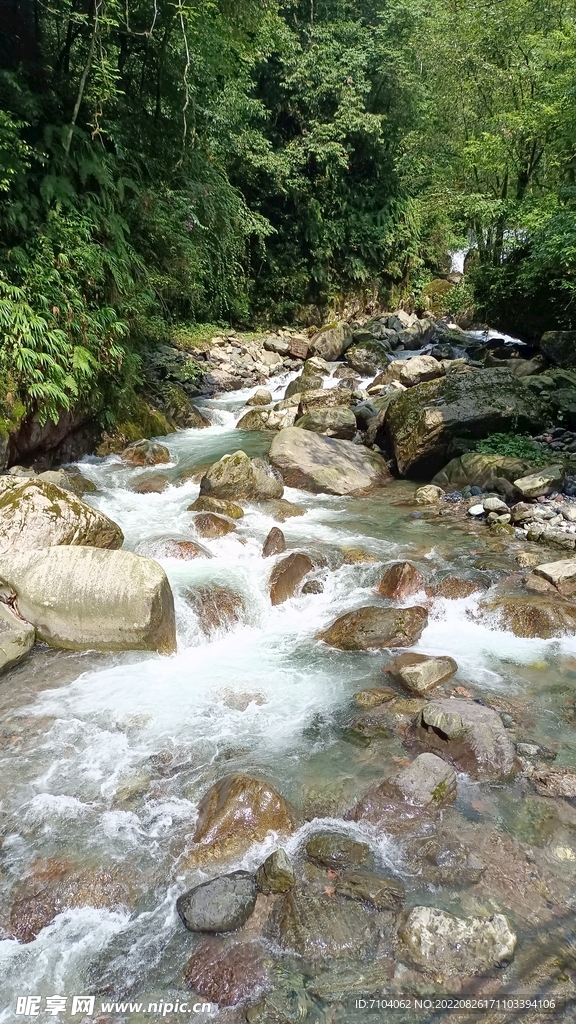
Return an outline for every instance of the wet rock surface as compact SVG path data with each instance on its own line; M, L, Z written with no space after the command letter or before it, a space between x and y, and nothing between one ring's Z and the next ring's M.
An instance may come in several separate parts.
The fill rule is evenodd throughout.
M353 959L360 960L375 949L377 941L376 923L371 913L360 904L353 901L296 889L280 899L273 913L270 925L270 933L282 949L295 953L308 962L330 959L337 960Z
M345 614L338 619L318 637L330 646L345 650L366 650L372 648L404 647L412 645L420 636L427 623L427 613L424 608L417 606L400 609L393 609L376 606L369 606Z
M357 865L365 864L373 859L368 845L357 841L347 836L332 832L328 832L314 837L308 841L305 848L307 857L313 862L324 867L336 870Z
M303 553L295 552L280 561L273 569L270 581L270 598L272 605L278 605L293 597L305 577L313 568L313 564L310 558Z
M493 968L509 963L513 956L517 940L504 915L496 914L487 920L476 918L458 918L434 907L414 907L399 930L399 937L409 956L418 964L429 971L449 976L459 974L467 975L482 974Z
M450 760L462 771L468 772L475 777L489 779L509 778L518 768L513 745L498 714L490 708L459 698L449 698L428 703L419 714L415 724L415 737L418 743L430 750L437 751Z
M177 911L186 928L191 931L217 933L233 931L242 926L254 912L258 892L254 876L247 871L237 871L228 875L223 875L201 884L179 897L176 904Z
M417 695L424 695L452 677L457 670L457 663L450 657L436 657L409 653L397 657L387 665L385 671L393 680L400 683L406 690Z
M403 600L419 592L424 587L424 580L422 575L416 567L410 562L400 562L394 564L387 569L378 587L378 591L381 595L397 601Z

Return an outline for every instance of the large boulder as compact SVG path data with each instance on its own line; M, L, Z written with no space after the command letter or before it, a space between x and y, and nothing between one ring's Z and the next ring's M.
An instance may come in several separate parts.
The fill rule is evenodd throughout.
M324 435L345 440L351 440L356 432L356 418L351 409L343 406L338 406L331 408L313 409L300 417L294 424L298 428Z
M148 439L144 439L131 444L121 452L120 456L122 460L132 465L139 466L150 466L165 463L169 463L171 459L170 453L166 446Z
M373 337L369 339L364 338L356 343L347 351L346 358L349 365L356 373L366 377L372 377L388 364L388 354L393 346L389 339L377 339ZM397 344L398 340L396 332L388 332Z
M286 417L289 411L277 412L271 409L254 408L243 415L236 425L237 429L246 431L277 430L281 429L285 425Z
M469 437L481 438L498 431L509 432L537 431L544 425L543 409L531 390L507 370L498 368L449 375L408 389L388 409L386 427L393 446L399 472L404 475L428 475L437 471L446 463L449 446L452 439L463 434Z
M403 360L394 360L390 363L385 371L376 378L374 385L383 385L398 382L408 388L444 376L445 370L441 363L432 356L421 355Z
M527 475L523 475L519 478L514 480L514 485L523 498L534 498L551 494L552 492L562 490L564 479L564 472L563 465L551 465L533 471Z
M352 399L350 389L335 388L325 389L320 388L303 392L301 397L298 409L299 416L303 416L312 411L330 409L335 407L350 406Z
M351 329L347 323L340 323L336 325L328 326L323 328L313 336L311 344L311 349L314 355L320 357L326 361L333 362L339 360L347 349L352 345L353 339L353 334Z
M542 337L540 343L540 350L554 365L564 367L576 367L576 331L548 331Z
M255 910L258 892L254 875L246 871L237 871L230 874L221 876L200 884L179 897L176 904L177 911L187 930L198 932L221 933L235 930L243 925Z
M457 698L447 698L427 703L417 717L415 725L415 735L418 742L427 749L439 752L459 769L479 779L494 780L509 778L518 770L514 747L498 714L490 708L478 704L473 701Z
M213 785L201 800L193 840L194 846L188 856L188 863L196 865L218 858L242 856L253 844L263 842L270 832L285 835L294 831L293 813L284 799L267 783L242 774L226 777Z
M92 547L59 546L24 552L17 551L0 555L0 579L15 596L15 606L19 614L35 627L38 638L53 647L74 650L92 649L101 651L150 650L170 654L176 650L174 606L172 592L164 570L156 562L128 551L110 551Z
M490 918L459 918L437 908L420 906L412 908L399 930L399 938L413 961L420 967L433 973L447 976L484 974L496 967L508 966L514 955L517 939L503 914L495 914Z
M273 440L269 455L271 462L279 469L286 484L291 487L301 488L316 493L326 493L340 495L362 494L389 481L390 474L381 456L349 441L326 437L293 426L279 432Z
M21 660L31 649L35 641L35 628L29 623L24 621L13 613L7 605L0 603L0 674L6 671Z
M10 482L0 493L0 555L5 552L18 550L27 551L57 545L84 545L94 547L115 549L121 547L124 538L120 527L102 513L90 507L75 495L53 484L31 479L13 477L7 478Z
M200 485L200 495L231 500L251 500L256 501L282 497L283 489L282 482L274 476L265 460L258 458L251 458L241 450L231 455L226 455L211 467L202 478Z
M330 646L343 650L363 650L410 646L418 640L427 624L428 616L426 609L418 606L403 608L387 608L380 606L367 606L342 615L318 637Z
M528 460L495 454L486 454L474 452L469 452L451 460L446 466L434 476L432 483L442 488L446 491L462 490L464 486L476 486L484 490L491 490L500 478L512 482L518 477L522 476L530 469L531 464Z

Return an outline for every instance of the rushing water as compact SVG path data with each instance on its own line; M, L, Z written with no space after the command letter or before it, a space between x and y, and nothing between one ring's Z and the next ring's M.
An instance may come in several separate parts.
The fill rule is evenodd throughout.
M306 511L282 524L288 546L319 555L324 592L297 597L276 608L269 604L268 579L272 561L261 558L262 543L275 521L260 507L250 506L234 533L214 541L201 540L213 557L186 561L160 558L175 593L179 652L170 658L138 653L119 655L76 654L39 649L1 684L0 800L3 841L0 907L7 935L10 906L34 877L49 877L50 866L64 861L80 868L117 868L133 893L131 907L80 908L63 911L27 945L6 936L0 943L0 1023L13 1024L17 996L87 993L131 999L156 991L165 999L183 987L182 971L195 941L175 915L175 897L207 874L184 872L179 859L192 832L199 798L216 779L237 770L265 778L313 820L288 841L292 853L320 820L327 826L406 756L399 740L376 740L366 748L352 744L340 728L355 692L381 681L385 653L339 653L317 642L316 634L340 613L372 601L385 564L408 557L429 577L439 573L490 575L472 566L487 547L481 531L411 511L412 484L399 483L370 498L348 499L287 490L284 496ZM476 894L430 886L413 875L401 841L364 829L378 862L405 882L408 904L428 903L459 913L506 913L519 935L517 958L504 978L524 988L540 984L559 965L564 982L570 973L576 865L576 814L567 802L536 798L525 781L488 788L461 776L455 812L472 845L499 834L504 846L483 845L482 854L493 858ZM539 743L557 752L556 763L576 766L573 705L576 674L576 638L548 641L518 639L475 617L476 596L465 600L435 602L417 650L454 656L460 669L453 682L506 711L518 740ZM133 480L159 471L129 468L117 458L84 460L81 469L99 487L89 500L123 527L126 548L154 557L160 538L194 538L193 515L185 510L199 492L197 469L240 447L251 455L265 453L271 438L234 429L250 391L206 402L211 428L181 431L162 440L171 452L171 485L161 494L138 494L129 488ZM205 583L226 585L244 596L243 621L207 639L185 592ZM320 999L300 1020L347 1023L365 1018L361 1010L323 1007ZM272 839L233 866L255 868L274 845ZM345 552L359 547L373 560L347 565ZM36 1020L81 1020L42 1012ZM221 1021L243 1019L223 1010ZM129 1013L100 1020L133 1020Z

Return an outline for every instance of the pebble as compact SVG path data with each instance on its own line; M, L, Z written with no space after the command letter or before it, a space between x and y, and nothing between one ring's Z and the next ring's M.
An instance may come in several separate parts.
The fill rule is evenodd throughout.
M484 514L484 506L481 504L476 504L468 509L468 514L472 516L479 516Z

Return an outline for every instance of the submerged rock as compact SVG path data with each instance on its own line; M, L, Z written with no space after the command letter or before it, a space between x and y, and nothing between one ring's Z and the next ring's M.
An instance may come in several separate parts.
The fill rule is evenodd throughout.
M29 623L24 621L13 613L9 606L0 602L0 675L18 663L33 647L35 640L35 628Z
M230 874L221 876L200 884L179 897L176 904L177 911L186 928L191 931L220 933L236 930L246 922L255 909L258 892L254 875L245 871L237 871Z
M442 488L433 484L429 484L418 488L414 496L416 504L423 505L435 505L443 499L445 491Z
M425 694L450 678L458 669L457 663L451 658L447 656L430 656L413 653L406 653L397 657L385 667L385 672L402 685L410 692L419 695Z
M313 563L307 555L295 551L278 563L273 569L270 581L270 599L273 606L281 604L293 597L305 576L313 569Z
M115 869L99 868L91 868L42 885L32 894L20 898L13 904L10 914L10 932L19 942L26 943L32 942L43 928L50 924L57 915L73 908L86 907L105 908L115 912L121 907L131 906L132 898L130 888Z
M216 584L206 584L185 590L185 597L196 613L201 630L208 639L221 632L229 630L244 618L245 610L242 597L232 589Z
M402 600L419 592L424 586L424 578L417 568L408 561L395 563L387 568L377 590L380 594L393 600Z
M256 501L282 497L283 491L282 483L271 473L270 468L264 460L257 458L252 459L241 450L231 455L226 455L218 462L212 466L202 478L200 486L200 495L226 499L249 500Z
M279 469L286 485L318 493L326 493L339 495L364 493L389 481L390 475L381 456L349 441L326 437L298 427L292 427L281 431L275 436L270 449L270 460Z
M449 575L443 578L437 586L432 589L433 596L445 599L453 600L457 600L469 597L473 594L486 589L486 583L483 581L478 581Z
M374 872L363 870L356 870L343 872L336 881L335 888L337 894L346 898L369 904L379 911L390 910L396 910L403 904L405 893L404 886L397 879L381 876Z
M374 950L377 940L377 930L374 918L362 905L350 900L340 900L325 894L318 894L295 889L280 899L272 914L271 933L282 949L296 954L309 961L361 959Z
M132 465L139 466L148 466L172 462L169 450L164 445L147 439L143 439L127 446L120 454L120 458L124 461Z
M0 553L19 551L25 552L57 545L72 545L111 549L121 548L124 538L121 528L101 512L92 508L75 495L52 484L33 479L14 477L0 493Z
M386 427L393 445L400 474L425 475L439 470L446 461L450 440L463 434L475 438L481 438L498 431L520 432L540 429L544 419L543 412L532 391L507 370L497 368L449 375L408 389L390 406L386 419ZM435 479L434 483L444 484L441 479Z
M171 589L165 573L158 563L128 551L110 551L92 547L59 546L35 551L5 554L0 557L0 578L16 595L15 606L22 617L35 626L38 638L53 647L74 650L91 649L101 651L150 650L171 655L176 649L174 603Z
M269 962L260 943L254 941L248 942L228 941L209 937L196 947L184 971L185 979L194 992L204 999L223 1007L233 1006L251 1001L257 993L269 985Z
M353 839L348 836L334 832L327 832L315 836L307 842L305 848L308 859L321 866L335 870L365 864L372 860L371 848L366 844Z
M292 862L284 850L280 849L270 855L256 871L256 883L259 891L265 895L278 894L287 892L294 888L296 881Z
M461 770L481 779L506 779L519 770L513 745L499 715L492 709L468 700L457 698L446 698L427 703L418 716L415 725L415 734L418 742L425 747L439 752Z
M293 813L286 802L269 784L242 774L236 774L225 778L214 784L201 800L193 840L195 847L187 857L190 864L201 863L217 858L242 856L254 843L262 842L271 831L281 835L290 834L294 829Z
M459 918L433 907L415 907L410 911L398 932L399 938L410 956L420 967L437 974L449 976L485 974L495 967L507 966L513 958L517 940L504 915L496 914L487 920L472 917Z
M293 503L283 498L281 498L262 503L262 511L270 515L276 522L284 522L290 518L303 516L306 510L300 506Z
M330 646L345 650L362 650L410 646L418 640L427 624L428 616L426 609L418 606L397 609L378 606L367 606L345 614L340 617L317 637Z

